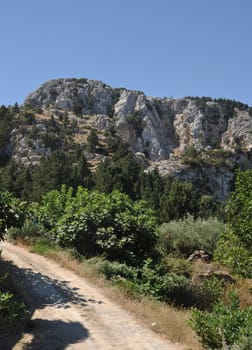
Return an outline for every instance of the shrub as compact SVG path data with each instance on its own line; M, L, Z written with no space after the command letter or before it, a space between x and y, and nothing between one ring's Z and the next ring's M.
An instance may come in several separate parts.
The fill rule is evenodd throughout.
M161 274L159 269L155 268L151 259L147 259L144 264L142 268L139 272L139 290L141 294L150 295L156 299L164 301L172 302L178 305L182 305L187 306L191 305L191 300L190 295L192 286L191 281L184 276L173 273Z
M97 259L95 265L98 271L102 273L106 278L110 280L124 279L133 280L131 281L136 280L137 276L137 270L132 267L130 267L125 264L120 263L116 262L110 262L106 260L102 259Z
M182 275L186 277L190 277L192 273L192 267L190 262L182 258L174 256L175 255L170 254L163 257L162 261L160 263L160 270L162 274L170 273L174 273L178 275Z
M252 258L251 251L245 248L243 244L241 243L240 238L236 235L230 230L229 230L221 234L217 247L214 254L214 260L220 263L230 269L233 274L239 275L243 277L252 278Z
M24 304L13 300L13 294L8 292L4 293L0 292L0 329L6 329L6 328L11 326L20 319L24 316L25 307Z
M167 223L162 224L159 230L160 248L164 254L169 254L171 253L186 256L190 255L193 251L197 249L201 249L205 250L209 254L213 254L215 249L218 238L221 232L225 227L223 223L215 218L210 218L206 220L199 218L195 219L189 214L186 218L175 221L171 221Z
M43 229L41 226L30 219L26 219L22 226L20 227L11 227L8 231L8 236L10 239L17 240L23 240L23 241L27 240L31 241L31 240L41 236Z
M62 185L60 191L56 190L51 191L45 194L42 198L41 204L38 208L34 208L34 214L38 216L39 222L47 228L54 228L57 222L64 214L66 210L70 211L73 204L73 189L71 188L67 189L65 185Z
M103 274L105 278L109 280L120 289L123 293L129 297L136 299L140 298L143 293L140 288L141 282L138 278L139 270L136 268L128 266L128 265L116 262L111 262L99 257L95 257L86 261L91 264L95 266L95 270Z
M20 227L23 223L27 215L27 206L25 202L21 202L21 201L13 197L9 192L0 190L0 241L3 240L7 230L9 228L12 226L16 227Z
M21 232L21 228L15 227L10 227L8 230L8 238L12 240L16 240L20 238L21 238L22 234Z
M2 292L0 289L0 331L10 327L17 323L25 314L25 305L21 302L14 300L14 296L12 293L8 292ZM8 274L4 274L6 275L0 277L0 283L4 281L8 276Z
M252 307L242 310L239 307L239 298L236 292L232 291L230 294L230 299L228 304L226 305L221 301L216 303L213 308L212 312L203 312L196 309L193 310L191 320L190 322L197 335L201 338L202 344L205 349L223 349L224 343L230 349L231 346L236 346L236 349L244 349L249 350L250 348L252 336Z
M166 301L174 302L176 305L191 306L193 302L192 301L192 285L190 280L183 276L176 275L175 273L167 274L159 279L159 288L158 293L161 300Z
M175 273L171 273L162 275L155 267L155 265L151 259L146 259L141 268L134 268L118 262L110 262L100 258L93 258L89 260L95 265L96 269L115 284L126 294L131 297L138 298L142 295L150 296L157 300L173 302L178 305L191 306L192 304L192 299L190 295L192 286L190 280L183 276L176 275Z
M82 254L88 257L99 255L104 255L109 260L115 260L135 266L142 263L147 257L155 255L155 246L157 239L156 232L156 220L153 211L147 208L145 202L133 202L128 196L117 191L114 191L108 195L94 191L89 193L83 191L84 199L81 207L76 208L76 199L71 200L73 204L69 205L69 210L65 210L64 215L57 221L55 230L56 236L56 242L62 246L69 247L74 247Z
M120 290L122 293L128 297L136 299L140 299L142 294L142 291L140 290L140 286L137 282L129 280L123 278L119 278L114 281L116 285Z
M224 280L220 279L213 275L208 279L204 281L201 285L195 285L194 288L194 292L197 299L197 307L201 309L207 310L211 310L214 303L218 301L224 294Z

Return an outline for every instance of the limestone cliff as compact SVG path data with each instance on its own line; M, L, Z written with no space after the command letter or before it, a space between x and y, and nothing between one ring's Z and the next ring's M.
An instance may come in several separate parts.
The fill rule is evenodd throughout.
M203 176L207 179L209 187L215 193L215 197L221 200L226 198L230 190L234 169L238 167L247 168L252 168L252 125L251 108L244 104L223 99L215 100L208 98L184 98L180 99L147 97L142 91L133 91L122 88L115 89L99 81L83 79L60 79L47 82L26 98L25 104L41 109L42 114L50 113L57 117L63 114L76 122L75 135L83 133L83 124L98 129L105 135L99 137L106 139L106 130L114 129L115 133L128 143L133 152L149 161L149 170L157 166L162 174L170 173L184 179L199 179Z

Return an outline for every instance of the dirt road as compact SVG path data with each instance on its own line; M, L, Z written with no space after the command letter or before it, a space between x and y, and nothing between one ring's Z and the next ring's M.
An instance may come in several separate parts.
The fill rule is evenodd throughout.
M13 271L18 279L21 290L25 290L25 297L30 306L32 315L30 326L22 337L11 349L54 350L73 349L80 350L106 350L111 349L126 350L183 350L181 345L171 343L163 339L151 331L142 327L132 316L102 294L102 291L74 273L43 257L29 252L24 248L5 243L1 245L3 259L8 262L13 267Z

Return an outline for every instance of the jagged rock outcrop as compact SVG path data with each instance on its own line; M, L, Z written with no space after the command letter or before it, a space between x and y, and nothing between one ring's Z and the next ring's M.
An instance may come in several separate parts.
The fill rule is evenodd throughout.
M238 102L221 99L215 100L208 98L186 98L180 99L147 97L143 92L124 89L115 89L99 81L83 79L60 79L47 82L26 98L25 104L41 109L43 113L49 110L59 116L63 113L77 122L76 133L80 132L80 125L87 125L103 132L113 129L115 133L128 143L134 153L143 154L151 162L150 170L157 166L162 174L170 173L180 178L197 180L203 177L207 179L209 188L215 193L215 197L220 200L228 196L233 176L233 172L236 167L252 168L252 123L251 110L248 106ZM213 150L223 150L222 161L218 163L213 161L216 155ZM187 154L190 149L194 149L194 155Z
M112 88L99 81L95 81L84 79L60 79L47 82L44 84L37 90L29 95L24 103L34 106L38 106L44 108L52 107L69 111L75 111L81 114L109 114L112 109L114 92Z

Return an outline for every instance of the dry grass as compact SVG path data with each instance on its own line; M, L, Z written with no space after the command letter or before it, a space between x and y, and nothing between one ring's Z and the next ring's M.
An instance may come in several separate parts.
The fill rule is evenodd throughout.
M179 310L169 305L146 298L142 298L140 301L127 298L121 294L118 290L113 290L112 295L117 297L115 298L124 308L133 314L146 326L156 332L167 337L170 340L175 343L185 344L186 349L201 350L202 346L197 339L195 334L192 329L188 325L188 320L190 316L189 312L185 310ZM110 292L111 297L111 291Z
M40 113L35 115L37 120L39 121L50 120L51 116L52 115L48 112L43 112L45 113Z
M252 305L252 279L239 279L236 284L239 294L241 306L242 308L251 307Z

